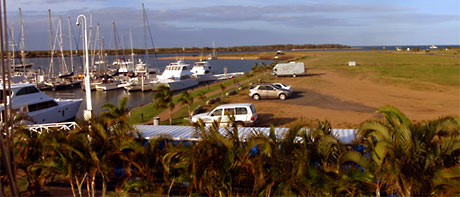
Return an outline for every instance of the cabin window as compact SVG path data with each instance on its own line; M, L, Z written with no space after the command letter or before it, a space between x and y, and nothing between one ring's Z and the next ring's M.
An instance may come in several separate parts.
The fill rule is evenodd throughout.
M207 70L206 69L205 74L208 74L209 72L209 70Z
M27 86L29 87L25 87L19 90L16 94L16 96L25 95L39 92L39 90L33 86Z
M48 108L53 107L58 105L55 101L51 100L52 101L47 101L39 103L28 105L28 111L31 112L32 112Z
M188 68L187 67L183 67L183 70L188 70Z

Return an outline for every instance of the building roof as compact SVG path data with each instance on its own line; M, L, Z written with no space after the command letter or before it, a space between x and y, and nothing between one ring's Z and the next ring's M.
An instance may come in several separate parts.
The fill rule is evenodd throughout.
M167 126L161 125L157 126L151 125L136 125L136 127L140 132L146 139L154 138L160 136L167 136L175 140L198 140L199 138L194 127L192 126ZM346 144L350 144L355 139L355 135L358 130L356 129L332 129L332 133L337 136L342 142ZM269 127L239 127L239 137L243 140L247 137L254 132L260 132L268 136L270 129ZM286 131L290 130L287 128L275 128L275 133L277 137L281 138ZM219 130L220 133L224 135L226 134L226 128L222 127Z

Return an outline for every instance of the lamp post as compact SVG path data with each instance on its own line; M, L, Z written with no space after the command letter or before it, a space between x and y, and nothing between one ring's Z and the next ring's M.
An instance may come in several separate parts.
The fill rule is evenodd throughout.
M85 60L85 72L84 77L85 75L84 81L86 97L86 103L87 107L84 111L84 119L86 120L90 120L92 116L92 102L91 98L90 79L89 62L88 47L87 32L87 28L86 17L83 15L78 15L76 25L79 26L80 24L80 18L82 18L83 23L82 27L84 30L84 40Z

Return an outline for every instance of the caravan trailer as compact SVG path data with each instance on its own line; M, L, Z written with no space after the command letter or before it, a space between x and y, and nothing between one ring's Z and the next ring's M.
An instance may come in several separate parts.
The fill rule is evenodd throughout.
M291 62L287 63L282 63L275 65L275 66L272 71L272 74L278 76L291 76L295 77L298 75L306 74L305 73L305 66L303 62Z

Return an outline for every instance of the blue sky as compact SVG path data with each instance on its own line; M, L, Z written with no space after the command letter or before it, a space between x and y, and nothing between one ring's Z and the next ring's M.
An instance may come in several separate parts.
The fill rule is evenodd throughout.
M78 35L78 30L74 25L77 14L85 14L89 19L89 12L93 14L94 28L99 22L107 48L113 47L112 22L116 23L119 37L125 34L125 47L129 46L129 29L133 30L134 47L142 48L144 43L142 22L141 3L144 1L154 42L157 47L194 47L211 46L213 39L218 46L260 45L273 44L316 44L333 43L357 46L368 45L409 45L460 44L460 4L458 0L431 1L427 0L338 0L334 1L326 0L285 0L281 1L265 0L172 0L61 0L7 0L9 25L15 24L15 39L18 40L18 8L23 8L26 48L30 50L49 49L49 36L47 10L52 9L54 27L56 26L58 15L63 17L64 33L67 33L67 16L71 17L74 30Z

